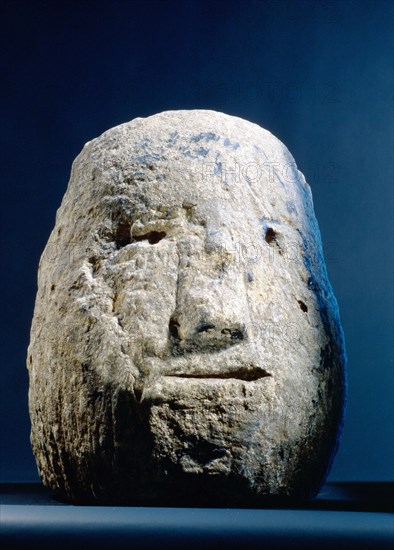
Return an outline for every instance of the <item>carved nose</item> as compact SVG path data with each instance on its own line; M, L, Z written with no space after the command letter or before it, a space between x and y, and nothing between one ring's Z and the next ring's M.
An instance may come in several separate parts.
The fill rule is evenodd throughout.
M222 349L239 343L247 338L243 316L247 308L243 303L235 289L215 288L214 284L208 291L205 287L204 292L199 291L194 287L178 294L178 304L169 321L169 337L174 352L213 351Z
M178 312L173 314L169 322L169 335L174 353L181 352L201 352L216 351L239 343L247 337L244 323L229 323L218 322L216 325L214 322L203 320L192 325L190 323L183 313Z

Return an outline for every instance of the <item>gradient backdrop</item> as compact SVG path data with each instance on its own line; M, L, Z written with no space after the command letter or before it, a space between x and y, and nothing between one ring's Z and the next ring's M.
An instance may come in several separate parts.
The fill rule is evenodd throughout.
M35 296L38 261L54 223L56 211L65 192L72 162L85 143L116 124L170 109L208 108L243 117L270 130L288 146L312 188L316 212L324 243L329 276L338 300L347 343L349 378L349 402L341 446L329 480L388 480L393 478L393 172L393 5L391 1L248 0L230 1L125 1L2 1L2 46L1 127L2 133L1 192L2 251L1 333L1 481L32 481L38 479L30 446L27 401L28 379L25 360Z

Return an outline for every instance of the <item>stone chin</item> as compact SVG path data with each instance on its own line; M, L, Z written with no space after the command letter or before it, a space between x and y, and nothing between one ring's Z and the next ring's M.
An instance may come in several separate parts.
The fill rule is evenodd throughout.
M31 442L43 482L61 496L75 502L251 504L270 498L309 498L317 492L329 468L338 444L346 395L344 340L336 301L327 276L318 226L314 214L310 188L284 145L267 131L242 119L210 111L170 111L117 126L86 145L74 163L69 185L57 214L56 223L40 261L37 294L27 361L30 375L29 404L32 425Z

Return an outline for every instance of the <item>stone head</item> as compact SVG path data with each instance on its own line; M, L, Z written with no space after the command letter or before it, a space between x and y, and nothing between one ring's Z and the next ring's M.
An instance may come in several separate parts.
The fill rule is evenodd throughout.
M120 503L197 500L204 493L211 502L246 503L268 497L311 497L318 491L335 453L343 413L345 350L336 301L328 280L310 188L285 146L268 131L242 119L210 111L169 111L119 126L86 144L73 166L70 182L40 264L38 291L28 358L33 447L43 482L61 495L75 501Z

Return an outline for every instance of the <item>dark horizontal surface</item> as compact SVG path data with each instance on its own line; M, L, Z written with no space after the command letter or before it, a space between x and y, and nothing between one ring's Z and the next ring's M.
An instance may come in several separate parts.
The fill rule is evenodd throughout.
M314 510L358 511L375 512L394 512L394 482L364 482L360 483L350 482L330 483L325 484L316 499L310 501L292 502L291 507L295 509ZM71 506L58 500L43 485L34 483L0 483L0 504L24 505L57 506ZM263 509L281 509L289 507L289 503L279 503L275 505L271 502L258 508Z
M64 548L106 549L116 547L117 550L139 546L145 549L161 547L165 549L190 548L262 548L345 549L354 548L393 549L393 483L332 483L325 485L317 498L313 501L295 504L290 508L285 506L237 509L231 508L111 507L76 506L62 503L52 498L49 492L39 485L27 484L2 484L1 489L1 538L1 548L35 548L60 550Z

